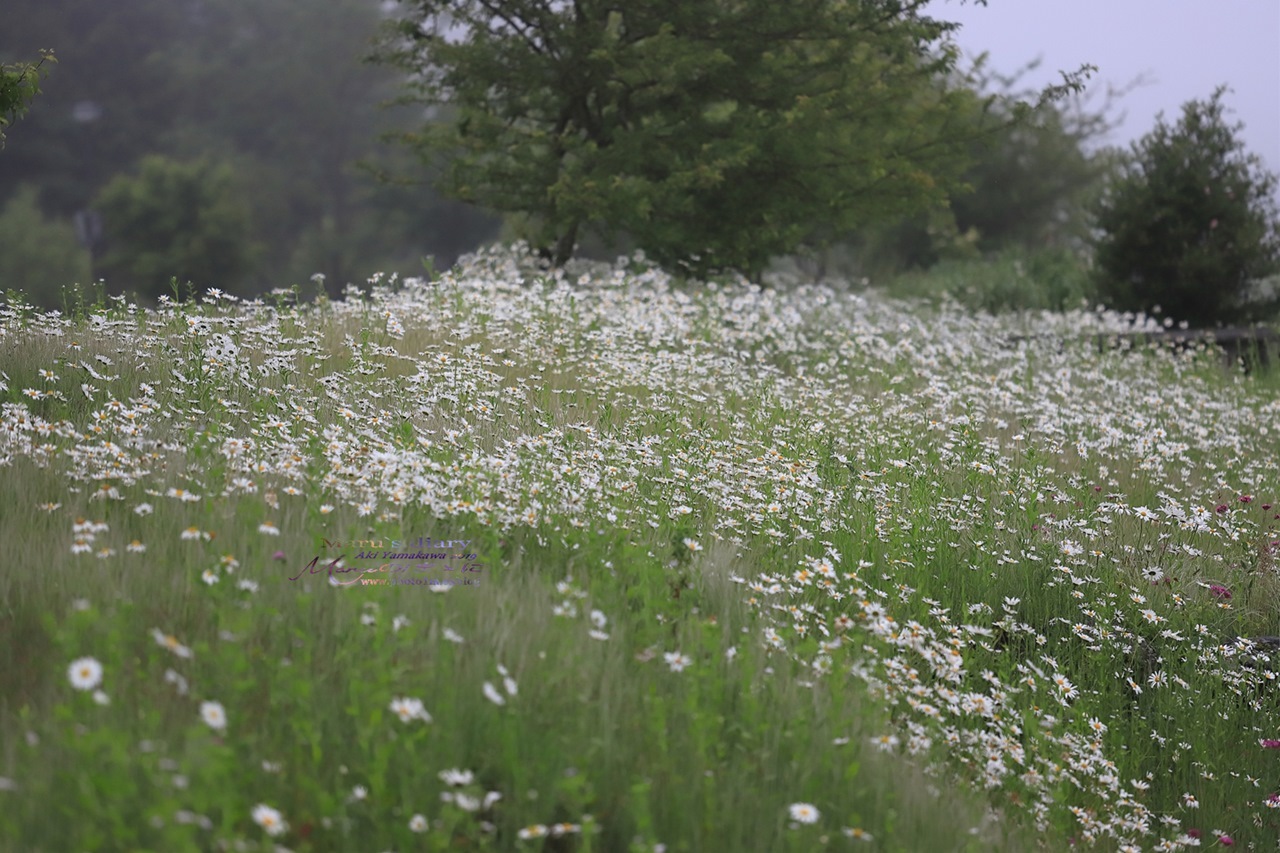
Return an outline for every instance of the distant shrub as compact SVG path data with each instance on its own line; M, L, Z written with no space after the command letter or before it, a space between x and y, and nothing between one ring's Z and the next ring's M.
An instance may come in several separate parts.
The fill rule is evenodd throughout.
M1223 88L1219 88L1207 102L1192 101L1184 105L1181 120L1172 128L1159 119L1155 129L1134 145L1133 159L1110 184L1098 206L1095 262L1100 293L1110 307L1125 311L1153 311L1157 305L1167 317L1202 326L1266 318L1278 304L1274 296L1258 299L1260 281L1280 270L1280 237L1272 195L1278 179L1264 170L1257 155L1247 155L1236 135L1241 126L1223 122Z
M118 175L103 188L94 205L103 217L107 249L99 269L114 292L129 290L153 298L168 292L171 279L231 291L238 290L252 263L250 213L237 189L230 166L201 161L185 163L150 155L142 160L137 175Z
M79 245L71 223L46 218L38 205L38 192L34 186L22 186L8 201L0 213L0 292L12 290L22 291L29 302L43 308L61 308L65 290L77 284L89 285L91 276L91 263L88 251Z
M885 288L893 296L936 300L946 295L972 309L996 313L1009 311L1042 310L1058 311L1078 307L1096 300L1096 293L1089 272L1079 257L1066 249L1047 249L1034 251L1009 249L988 259L943 261L925 271L914 271L897 276Z

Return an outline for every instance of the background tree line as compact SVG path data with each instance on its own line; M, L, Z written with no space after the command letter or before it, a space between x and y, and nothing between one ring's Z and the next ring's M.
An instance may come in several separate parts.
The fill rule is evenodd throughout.
M406 126L414 111L381 109L397 92L398 73L363 61L384 15L376 0L327 0L322 4L281 0L117 0L105 5L58 0L11 0L0 15L0 62L14 63L53 47L58 60L21 123L11 128L0 161L0 291L20 287L48 306L59 306L63 286L103 276L110 292L133 291L150 298L169 292L171 278L245 295L302 282L320 272L334 292L379 270L420 270L422 256L447 266L459 254L497 236L498 219L461 203L444 200L427 185L379 182L374 170L405 172L406 155L379 141L380 135ZM96 236L92 260L82 241Z
M1218 101L1189 108L1220 131L1192 183L1217 180L1234 157L1233 187L1212 197L1255 206L1234 216L1197 203L1178 207L1183 224L1126 253L1104 248L1109 269L1089 270L1102 222L1114 233L1121 208L1170 219L1171 190L1135 204L1131 194L1185 178L1143 167L1152 146L1126 153L1100 147L1113 101L1091 107L1081 94L1088 67L1044 91L1018 91L1018 81L963 62L947 36L955 26L926 13L929 0L740 0L654 0L623 6L592 0L350 0L308 4L281 0L120 0L109 8L60 0L13 0L0 33L0 63L14 63L43 45L57 48L59 65L0 161L0 290L17 286L56 306L60 285L104 277L110 291L159 296L173 278L248 295L322 274L332 294L378 270L416 271L424 254L443 264L495 236L526 238L556 264L577 253L608 256L637 247L668 267L701 278L727 269L758 277L766 267L791 262L818 276L910 282L921 271L989 263L976 303L985 308L1060 308L1102 295L1119 308L1148 308L1167 282L1233 296L1167 303L1198 305L1200 317L1244 316L1238 296L1274 270L1279 253L1266 176L1237 150ZM1248 222L1246 240L1225 228L1203 236L1209 222ZM29 75L7 113L15 118L33 93ZM1156 254L1163 268L1133 268L1131 259ZM1224 266L1234 271L1228 289L1211 280ZM1237 264L1244 243L1261 251Z
M54 46L60 61L0 160L0 288L21 287L56 305L62 286L102 275L113 292L166 293L171 278L248 294L324 275L334 291L381 268L416 269L423 254L444 263L498 234L498 218L444 197L426 183L379 182L370 171L414 175L410 152L379 144L379 135L421 131L421 107L380 108L400 92L406 69L362 62L392 7L368 0L303 4L281 0L119 0L109 8L60 0L13 0L0 30L0 60L30 55L39 46ZM913 119L919 136L938 135L932 161L939 171L963 172L976 191L953 202L937 187L903 186L882 192L861 218L818 235L832 272L884 273L931 264L950 250L949 210L956 208L960 235L978 226L983 247L1019 239L1008 232L1008 222L1027 233L1070 206L1085 156L1072 130L1054 123L1059 107L1048 107L1038 129L955 145L940 135L937 98L965 104L975 124L982 122L981 96L968 80L943 88L943 64L926 59L893 69L882 59L864 61L870 71L939 93L921 98ZM719 144L739 198L717 198L647 230L699 234L714 204L801 227L816 193L797 197L742 176L751 167L722 129L782 111L764 68L757 79L758 104L736 104L730 96L742 81L741 63L708 51L684 72L724 91L722 101L682 124L702 134L634 151L620 145L601 173L623 174L625 161L639 164L630 177L688 154L674 145ZM737 55L761 55L769 28L794 27L797 14L751 8L716 37L736 40ZM515 174L488 187L482 201L506 215L508 236L528 236L527 189ZM561 193L561 207L577 205L580 214L653 204L618 181L591 198ZM679 42L648 38L621 76L678 67ZM699 103L674 70L670 79L632 98L666 99L669 110L694 109ZM680 4L642 4L650 11L617 24L657 32L681 19ZM692 173L662 182L666 196L708 196L707 175ZM843 55L825 58L828 92L850 83L852 63ZM866 137L830 143L863 145L883 135L874 113L862 117ZM1026 151L1016 191L1010 193L1009 146ZM817 155L812 149L779 150L786 135L777 132L773 157L797 160ZM1017 196L1041 206L1003 214L991 208ZM757 265L788 247L757 242ZM635 217L614 233L624 247L641 224ZM613 251L583 228L583 250ZM528 171L539 164L514 149L508 161ZM813 109L788 121L823 121L827 116ZM996 110L1011 110L1016 97L1004 91ZM76 214L82 242L93 240L93 257L77 243ZM437 120L425 126L444 132L452 123ZM510 74L524 70L507 56ZM827 178L814 188L837 186Z

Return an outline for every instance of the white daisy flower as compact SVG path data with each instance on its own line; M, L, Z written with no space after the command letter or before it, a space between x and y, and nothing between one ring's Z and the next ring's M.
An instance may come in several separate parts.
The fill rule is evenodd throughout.
M70 666L68 672L71 685L78 690L87 691L95 689L102 682L103 674L103 667L97 660L91 657L86 657L75 660Z
M791 804L789 808L791 819L799 823L812 824L816 822L820 817L820 813L816 807L811 804L802 802Z
M664 653L664 659L673 672L679 672L691 664L692 660L688 657L677 651L677 652Z
M447 784L453 786L459 787L471 784L474 778L474 774L470 770L452 769L447 769L438 774L439 778Z
M172 669L167 669L164 674L164 678L165 682L174 684L180 696L181 695L186 695L188 691L188 683L184 677Z
M408 723L416 719L420 719L428 723L432 722L432 717L426 710L420 699L407 698L394 698L390 704L391 710L397 714L403 723Z
M881 751L891 751L900 744L900 740L896 735L890 734L885 734L871 739L872 743L876 745Z
M225 731L227 722L224 707L219 703L215 701L206 701L201 703L200 713L203 721L213 729L217 731Z
M190 648L182 644L172 635L166 634L159 629L153 628L152 633L153 637L157 644L169 650L179 657L186 659L192 658L192 652Z
M493 703L500 706L504 705L506 701L502 695L494 686L490 681L483 682L483 691L485 696Z
M257 823L272 837L278 836L286 832L288 827L279 811L264 804L259 804L253 808L252 813L253 820Z

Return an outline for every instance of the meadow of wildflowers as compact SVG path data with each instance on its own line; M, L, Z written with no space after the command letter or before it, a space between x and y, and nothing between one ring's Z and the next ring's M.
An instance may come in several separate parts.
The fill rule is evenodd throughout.
M67 316L37 313L11 297L0 313L0 848L18 850L434 850L655 851L1276 849L1280 833L1280 726L1275 679L1280 532L1280 403L1272 377L1224 370L1213 353L1099 348L1094 339L1148 322L1098 311L994 317L790 281L768 290L740 281L683 287L637 258L544 272L519 248L482 251L433 281L381 277L337 302L286 291L249 303L218 294L148 310L114 298Z

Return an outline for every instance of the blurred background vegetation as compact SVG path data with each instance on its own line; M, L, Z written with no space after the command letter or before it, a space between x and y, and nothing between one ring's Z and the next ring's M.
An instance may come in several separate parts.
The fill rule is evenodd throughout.
M332 296L379 271L419 274L428 255L439 270L481 244L518 233L520 214L496 215L446 198L431 187L436 170L405 147L385 143L448 115L409 104L387 106L404 92L405 71L366 60L399 4L377 0L116 0L106 5L57 0L10 0L0 18L0 65L13 68L47 48L57 52L31 108L10 131L0 158L0 293L18 288L41 307L65 308L70 286L105 280L107 293L128 293L147 301L172 292L172 279L247 296L302 283L319 273ZM967 137L962 189L944 203L908 216L888 215L852 233L814 233L800 252L773 265L835 284L886 286L899 295L957 299L980 310L1058 309L1110 301L1106 277L1092 267L1099 212L1109 184L1142 172L1138 154L1104 146L1122 92L1077 94L1024 109L1037 93L1019 88L1020 75L994 76L979 62L956 72L975 93L971 128L951 128ZM578 254L611 259L629 248L625 234L612 246L584 240Z
M320 272L333 293L380 270L421 271L421 258L433 255L438 268L498 234L498 219L438 196L426 185L377 181L375 171L402 173L408 157L380 141L380 135L402 129L418 115L380 107L397 93L397 73L362 61L385 14L374 0L329 0L317 4L282 0L117 0L105 5L56 0L11 0L0 15L0 63L18 62L50 47L58 55L28 113L10 131L0 162L0 289L20 288L45 307L61 307L64 287L104 277L111 293L131 292L150 300L170 291L171 278L246 296L301 282Z

